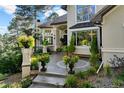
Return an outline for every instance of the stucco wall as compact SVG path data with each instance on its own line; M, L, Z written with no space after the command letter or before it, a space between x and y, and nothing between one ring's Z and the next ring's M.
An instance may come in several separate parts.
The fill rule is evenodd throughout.
M122 57L124 54L124 41L123 43L124 39L124 6L118 6L116 7L106 14L103 18L102 34L102 41L103 47L102 51L103 57L102 55L103 61L103 62L108 63L108 60L114 56L112 55L117 55L118 57Z

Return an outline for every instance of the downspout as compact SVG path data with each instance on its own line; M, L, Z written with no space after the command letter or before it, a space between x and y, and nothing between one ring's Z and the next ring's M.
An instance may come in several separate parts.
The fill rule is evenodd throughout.
M102 50L101 52L102 44L102 29L101 25L99 26L100 30L100 56L101 58L100 59L101 63L96 73L98 74L103 65L104 62L102 60Z

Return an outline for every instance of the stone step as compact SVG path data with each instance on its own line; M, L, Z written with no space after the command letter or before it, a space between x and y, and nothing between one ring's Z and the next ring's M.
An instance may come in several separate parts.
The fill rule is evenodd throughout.
M46 85L46 86L41 84L33 83L34 84L30 84L32 85L28 87L31 88L56 88L56 86L52 86L48 85L50 86Z
M33 82L31 86L32 87L36 85L36 87L47 87L45 88L49 87L47 88L52 87L50 88L55 87L63 87L65 80L65 76L56 74L54 73L55 74L49 73L40 73L33 81Z
M58 73L52 72L39 72L39 75L41 75L45 76L43 75L48 76L59 77L66 78L67 76L68 75Z

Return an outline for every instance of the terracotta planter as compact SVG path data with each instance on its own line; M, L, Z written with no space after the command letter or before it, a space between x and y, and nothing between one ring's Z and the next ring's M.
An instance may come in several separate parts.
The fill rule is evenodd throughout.
M30 48L22 48L23 61L22 64L22 78L26 77L30 75L30 69L31 61L32 49Z

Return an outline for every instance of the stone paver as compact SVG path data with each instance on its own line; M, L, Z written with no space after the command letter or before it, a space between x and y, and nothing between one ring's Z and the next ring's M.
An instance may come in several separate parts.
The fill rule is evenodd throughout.
M56 54L52 54L50 57L50 61L47 66L47 71L45 73L41 72L39 72L38 76L33 80L33 84L28 88L51 88L60 87L64 86L65 78L66 77L68 73L67 74L67 69L63 68L61 68L61 67L57 65L57 61L58 62L62 61L63 54L62 53L58 54L58 53ZM80 71L87 70L90 66L88 65L86 66L84 66L84 68L76 70L77 71L82 70ZM86 59L83 60L87 61ZM87 64L89 64L88 62Z

